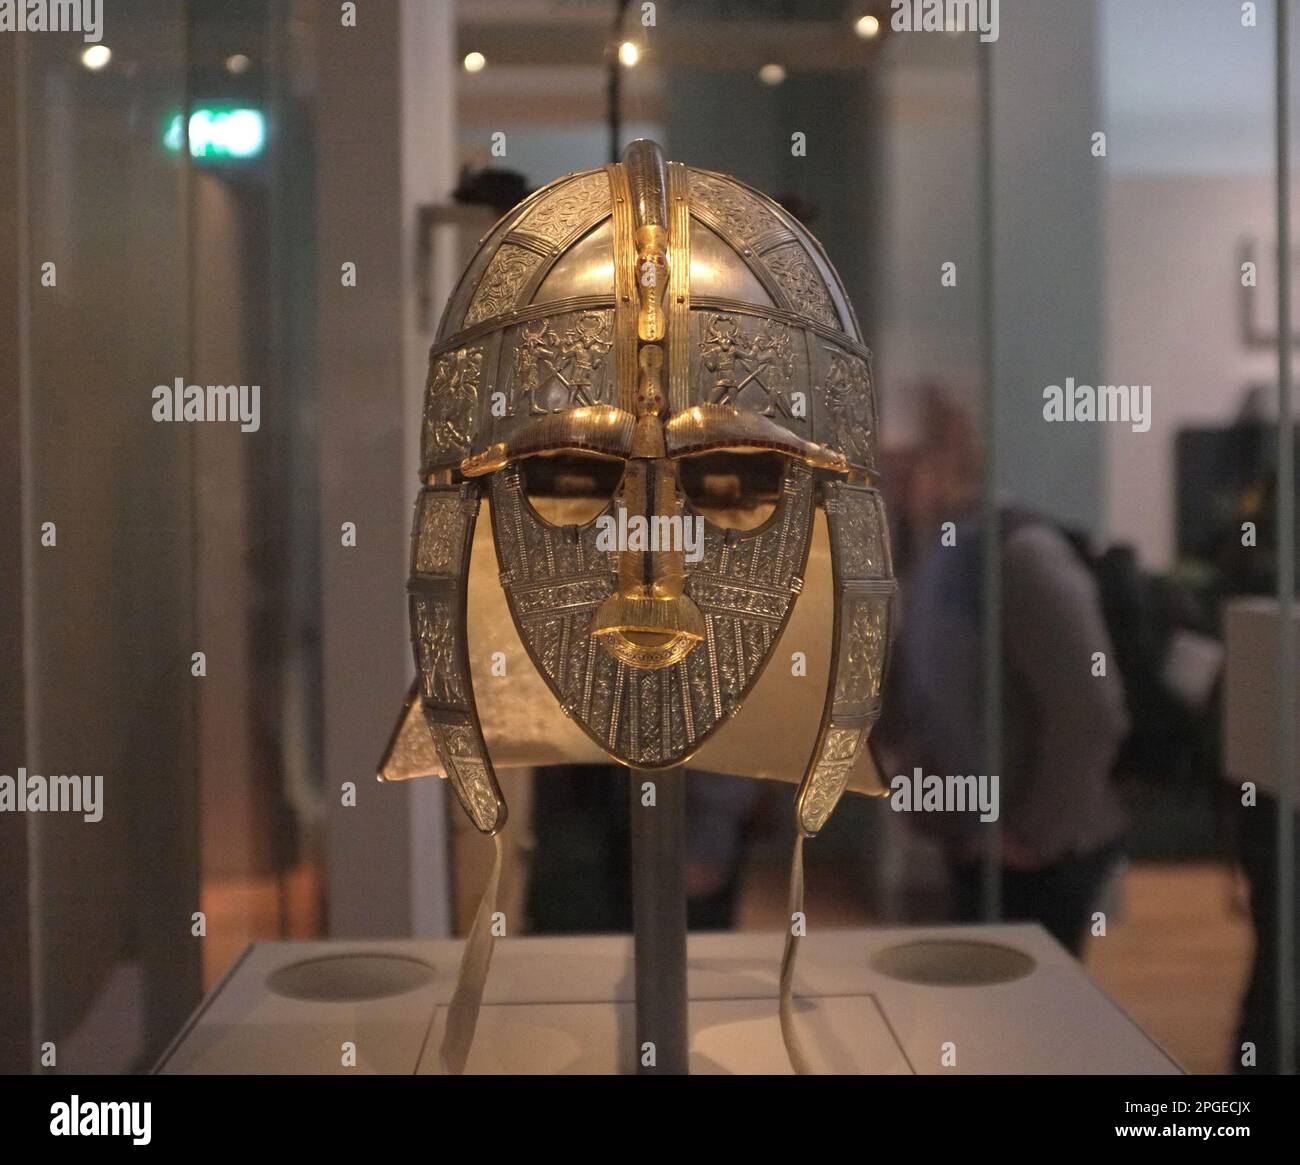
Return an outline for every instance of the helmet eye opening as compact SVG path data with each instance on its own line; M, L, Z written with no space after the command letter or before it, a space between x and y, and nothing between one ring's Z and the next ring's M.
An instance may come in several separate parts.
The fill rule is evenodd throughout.
M550 525L560 527L588 525L608 509L612 497L618 492L626 464L620 459L583 453L563 452L523 457L518 463L524 495L540 519Z
M711 524L721 529L756 530L770 521L779 502L789 459L783 455L767 451L746 452L712 451L678 458L677 464L681 488L693 510Z

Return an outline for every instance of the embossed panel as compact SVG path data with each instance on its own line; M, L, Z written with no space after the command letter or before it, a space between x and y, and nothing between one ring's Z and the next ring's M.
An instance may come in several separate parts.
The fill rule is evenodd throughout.
M830 327L839 328L840 324L823 278L802 244L792 242L777 247L763 255L763 262L782 289L790 302L792 309Z
M729 404L767 416L799 431L807 426L809 374L804 331L780 322L743 313L709 311L694 313L696 335L693 381L696 400L702 403Z
M693 208L704 212L712 221L732 242L751 247L765 236L784 229L780 220L761 200L733 182L694 170L689 170L690 195Z
M422 463L426 472L440 461L460 458L468 452L472 438L484 368L484 350L480 345L448 351L432 359L426 384L422 433Z
M557 248L565 244L577 233L610 210L609 181L604 171L595 171L578 176L539 199L535 205L513 228L514 232L522 231L536 237Z
M504 315L516 307L521 288L542 261L542 257L536 251L510 243L504 243L493 256L472 299L464 321L464 326L469 327L484 320Z
M418 496L412 542L412 574L427 576L455 576L460 574L465 550L464 539L464 515L467 508L477 503L466 495L465 486L447 488L425 488Z
M823 827L845 789L865 736L865 729L858 726L832 726L828 731L819 757L815 764L799 803L800 824L806 833L815 834Z
M860 356L831 345L823 344L819 385L817 389L818 403L827 418L830 433L818 433L818 440L827 440L836 448L844 452L852 464L874 471L876 467L876 423L872 385L867 364Z
M470 483L424 488L417 501L411 538L412 573L408 582L411 638L418 675L420 705L441 764L467 814L479 829L492 833L505 822L505 804L497 785L478 722L468 657L465 612L465 590L481 486Z
M502 806L484 749L481 737L467 717L458 722L431 719L430 726L436 749L459 800L477 828L484 832L491 832L501 826Z
M835 611L835 634L824 718L797 798L797 813L801 832L810 837L822 828L848 783L880 709L881 686L887 662L894 583L883 506L878 491L832 480L822 485L831 545Z
M880 693L890 630L890 595L870 592L859 593L848 591L843 601L839 666L833 698L833 709L836 716L864 713L876 704Z
M422 685L422 694L427 702L443 705L462 705L466 703L466 694L456 657L456 617L451 596L417 594L412 596L412 627Z
M511 331L507 340L507 416L538 416L599 403L615 404L618 400L610 354L613 344L613 312L608 310L591 310L531 318Z
M828 509L838 518L830 527L841 574L844 579L886 579L892 577L892 568L883 501L878 491L836 481L826 484Z

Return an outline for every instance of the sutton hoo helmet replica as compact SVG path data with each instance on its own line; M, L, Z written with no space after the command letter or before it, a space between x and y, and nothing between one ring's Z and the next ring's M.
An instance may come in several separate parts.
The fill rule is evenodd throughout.
M812 235L776 203L729 177L666 162L654 142L636 141L620 163L562 178L523 201L486 236L449 301L430 358L422 437L422 486L415 513L409 603L418 681L380 776L393 778L443 769L467 815L484 834L500 831L507 813L476 712L465 633L469 558L481 496L488 495L500 577L519 636L559 704L610 757L632 768L656 770L681 764L733 716L768 661L801 588L817 506L827 514L834 588L831 661L826 698L795 805L800 836L816 835L835 808L878 714L893 587L885 514L876 488L876 430L870 360L840 281ZM707 520L715 505L766 502L771 516L749 529ZM563 523L575 493L597 501L577 525Z

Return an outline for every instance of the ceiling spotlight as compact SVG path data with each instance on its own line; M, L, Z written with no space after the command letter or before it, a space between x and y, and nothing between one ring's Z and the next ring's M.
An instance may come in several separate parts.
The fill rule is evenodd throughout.
M880 23L877 17L869 14L861 17L854 23L854 30L857 36L866 39L872 39L878 35L880 28Z
M481 52L474 51L467 54L463 60L463 66L466 71L472 73L478 73L484 69L487 63L486 58Z
M640 51L637 45L631 41L624 41L619 45L618 56L621 64L627 67L633 67L639 62L640 56Z
M778 63L769 63L762 66L757 73L761 82L770 86L780 85L786 78L787 74L785 67Z
M225 66L228 72L234 75L244 74L250 66L251 62L250 58L246 55L241 53L237 53L228 57L225 63Z
M97 71L105 67L111 59L112 55L111 50L104 44L93 44L86 48L81 55L81 60L84 67L93 71Z

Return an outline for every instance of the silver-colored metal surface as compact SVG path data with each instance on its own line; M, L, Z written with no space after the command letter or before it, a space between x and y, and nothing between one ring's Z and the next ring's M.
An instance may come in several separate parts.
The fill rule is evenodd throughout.
M823 826L846 788L853 768L880 712L880 694L887 660L894 583L883 501L878 491L833 480L824 484L823 502L830 530L834 596L832 655L826 703L813 752L795 804L799 827L808 837L816 834Z
M480 728L469 664L465 614L468 559L480 500L478 483L423 488L417 500L411 551L411 577L408 585L412 638L424 716L442 767L467 815L481 832L495 833L505 824L506 808Z
M794 462L787 467L781 498L771 518L756 530L736 532L705 524L703 559L689 570L690 594L705 618L707 636L702 646L671 666L650 670L628 667L600 648L589 632L595 610L617 589L609 555L596 549L597 522L581 527L556 527L540 517L525 495L518 469L511 468L490 478L493 525L503 584L524 645L566 713L614 758L638 768L666 768L684 761L736 711L765 664L792 607L803 573L813 520L813 485L811 472ZM620 501L616 497L605 512L612 516ZM690 503L684 500L681 513L690 513Z
M589 171L557 180L503 219L472 263L445 314L431 356L426 412L436 423L425 428L425 474L509 439L538 412L561 412L595 402L628 407L616 354L617 268L610 222L614 202L605 171ZM683 167L690 238L686 285L690 295L685 334L669 329L670 360L676 343L687 371L670 393L670 411L679 412L694 403L733 403L769 416L798 437L842 451L853 466L875 473L876 422L869 358L840 283L809 233L772 201L725 176ZM680 263L669 267L669 280L681 280ZM666 308L671 322L675 297Z
M828 693L798 800L799 828L809 836L821 828L841 795L877 716L888 643L893 582L882 502L871 484L879 467L870 357L840 282L813 236L779 205L729 177L665 162L654 143L636 142L622 163L565 177L525 200L489 232L448 304L430 355L422 444L424 480L443 483L422 493L413 544L411 616L423 707L442 761L471 819L487 833L499 828L505 812L478 725L465 650L464 592L478 481L485 477L502 585L523 644L561 706L611 757L636 769L666 769L681 763L733 716L768 662L802 585L816 505L825 504L832 541L835 616ZM714 525L682 488L684 460L719 455L742 461L760 455L781 459L771 517L752 530ZM556 455L614 461L617 481L597 518L580 527L549 522L528 497L531 459ZM686 556L682 545L607 545L601 536L631 518L665 530L680 522L703 530L699 552ZM741 504L753 504L753 481L737 472Z

